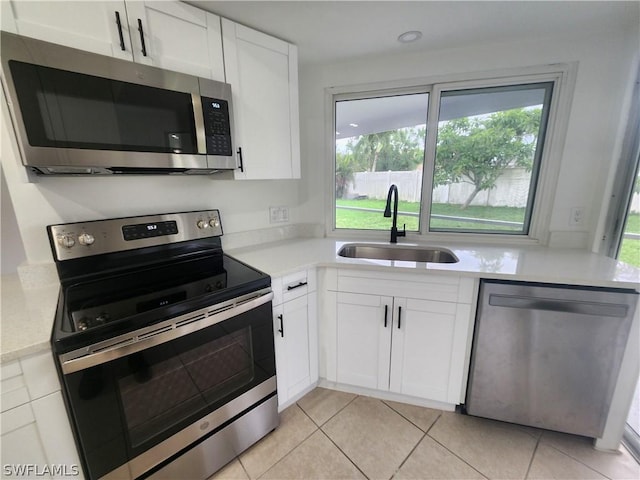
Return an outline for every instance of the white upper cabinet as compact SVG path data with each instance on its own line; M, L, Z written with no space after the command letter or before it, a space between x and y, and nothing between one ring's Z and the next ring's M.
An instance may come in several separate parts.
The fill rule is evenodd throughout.
M11 19L3 19L2 28L26 36L83 50L198 76L224 81L220 17L180 2L107 1L51 2L13 0L11 4Z
M126 1L126 7L134 61L157 67L221 81L225 80L222 52L222 43L220 17L181 2L153 1Z
M13 0L10 4L15 30L17 34L100 54L131 60L132 56L125 1L99 1L67 2L35 1ZM11 22L3 18L3 28Z
M223 18L222 22L223 44L226 81L232 85L235 120L236 146L240 151L242 169L236 170L236 179L277 179L300 178L300 156L299 135L297 47Z

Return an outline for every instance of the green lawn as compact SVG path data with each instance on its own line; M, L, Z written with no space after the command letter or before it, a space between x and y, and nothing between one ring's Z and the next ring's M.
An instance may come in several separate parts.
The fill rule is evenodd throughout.
M618 259L624 262L640 267L640 240L632 239L623 239L619 254ZM627 219L627 223L625 227L625 233L640 233L640 214L630 214Z
M354 210L336 209L336 228L374 229L388 230L391 225L391 219L383 217L382 212L385 207L385 201L368 199L364 200L350 200L340 199L335 201L338 206L345 206L380 210L380 212L365 212ZM505 221L522 222L524 217L524 208L471 206L462 211L458 205L442 204L433 204L432 213L438 215L489 219ZM434 218L431 223L431 229L450 229L492 231L498 230L505 231L520 231L520 227L488 225L478 223ZM398 214L398 225L401 229L406 222L407 231L418 231L419 220L418 216L409 216ZM398 207L399 212L419 213L420 204L400 201Z
M340 209L336 209L336 228L345 228L381 230L389 230L391 226L391 218L383 217L382 212L385 207L385 201L369 199L359 200L352 200L338 199L335 203L339 206L346 206L379 210L381 212L372 212ZM524 222L525 208L471 206L462 211L458 205L442 204L433 204L432 213L439 215L479 218L517 222ZM487 231L485 230L520 231L517 227L489 225L454 220L432 219L431 229L454 229ZM640 267L640 240L630 239L624 239L620 249L619 260ZM399 229L405 223L407 231L419 231L419 220L417 216L410 216L398 214L398 225ZM640 233L640 214L631 214L628 218L625 233ZM398 207L399 212L405 212L418 213L420 208L419 203L400 201Z

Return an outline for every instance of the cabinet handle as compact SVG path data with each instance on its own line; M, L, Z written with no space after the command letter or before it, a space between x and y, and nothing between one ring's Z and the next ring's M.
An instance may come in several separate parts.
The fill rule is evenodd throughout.
M398 308L398 329L402 328L401 327L401 312L402 308L400 305Z
M124 40L121 21L120 19L120 15L118 11L115 11L116 22L118 30L120 45L122 51L126 51Z
M237 153L239 157L239 167L238 167L241 172L244 172L243 163L242 150L240 146L237 151Z
M138 19L138 30L140 35L142 51L143 56L147 56L146 46L145 44L143 28L141 19Z
M296 285L291 286L287 286L287 290L290 291L299 288L308 284L308 282L304 281L305 282L300 282Z
M284 337L283 320L283 315L281 314L276 317L279 319L280 323L280 329L278 329L278 331L281 335L282 339Z
M384 308L384 328L386 328L388 323L388 305L385 305Z

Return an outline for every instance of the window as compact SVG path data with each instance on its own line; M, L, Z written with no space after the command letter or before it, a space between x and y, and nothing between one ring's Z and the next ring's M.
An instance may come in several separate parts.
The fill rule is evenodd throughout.
M443 91L440 97L432 197L429 225L430 231L455 231L527 234L535 193L541 142L545 128L552 83L537 84L455 91Z
M335 105L335 149L336 167L335 228L378 230L388 230L391 220L383 217L388 190L391 184L397 184L399 193L398 225L406 225L407 231L420 231L422 170L424 163L425 137L428 101L428 92L337 101Z
M389 188L394 183L399 192L398 226L405 224L407 232L477 233L527 236L530 232L554 84L548 75L543 81L502 81L500 85L477 84L424 86L422 91L378 92L367 95L342 94L334 96L335 130L335 174L334 229L389 231L392 219L383 217Z

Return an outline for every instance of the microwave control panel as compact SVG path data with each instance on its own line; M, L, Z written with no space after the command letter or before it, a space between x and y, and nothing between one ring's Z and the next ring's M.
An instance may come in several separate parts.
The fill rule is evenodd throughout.
M231 129L229 111L229 103L225 100L206 97L201 97L203 110L206 141L206 146L207 154L211 155L232 156Z

